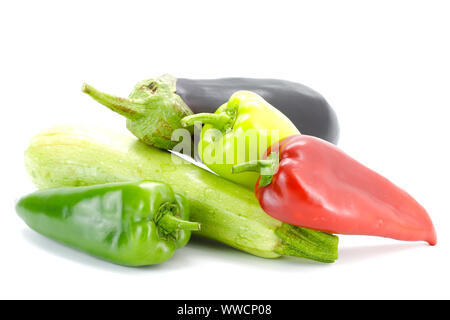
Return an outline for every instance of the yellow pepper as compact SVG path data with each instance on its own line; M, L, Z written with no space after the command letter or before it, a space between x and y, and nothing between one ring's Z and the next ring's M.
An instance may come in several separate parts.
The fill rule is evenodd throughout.
M259 175L254 172L244 172L232 175L232 167L241 163L261 159L267 149L274 143L286 137L300 133L293 123L283 114L257 94L249 91L238 91L232 95L228 102L219 107L214 114L206 113L201 113L185 117L180 121L184 127L193 126L197 122L204 123L198 148L201 159L206 166L219 175L235 182L253 189Z

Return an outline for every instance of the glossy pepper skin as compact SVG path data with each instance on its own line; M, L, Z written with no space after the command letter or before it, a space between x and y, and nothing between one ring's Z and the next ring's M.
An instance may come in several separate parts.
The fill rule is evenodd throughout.
M347 155L333 145L318 138L302 135L295 135L282 140L267 151L269 157L264 161L243 164L234 168L235 171L248 170L259 170L263 167L271 168L273 175L262 176L255 187L255 193L264 211L275 218L288 223L317 230L342 234L371 235L409 241L426 241L431 245L435 245L437 241L435 230L429 216L423 207L407 193L377 173L369 169Z
M259 175L253 172L245 172L238 174L232 174L232 167L239 163L260 159L264 154L267 148L281 139L299 132L295 126L288 118L257 94L249 91L238 91L231 96L227 103L223 104L214 114L204 113L197 114L183 118L181 122L183 126L191 126L198 122L204 123L198 149L203 163L220 176L252 189Z
M139 182L113 183L84 187L73 187L50 189L35 192L20 199L16 206L16 210L20 217L34 230L53 239L97 257L119 264L129 266L141 266L161 263L171 258L175 250L186 245L190 237L190 230L199 230L199 224L189 221L189 204L183 196L174 193L170 187L163 183L147 181Z

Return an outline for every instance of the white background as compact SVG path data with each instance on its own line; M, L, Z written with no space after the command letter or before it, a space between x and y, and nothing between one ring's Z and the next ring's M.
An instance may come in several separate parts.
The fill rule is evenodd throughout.
M0 298L244 298L248 299L353 298L450 298L449 204L450 192L449 122L450 118L450 8L447 1L230 1L45 1L3 1L0 5L0 46L1 138L2 146L0 195ZM116 266L65 247L31 231L15 214L14 205L18 197L34 190L23 167L23 153L31 137L43 129L56 124L92 124L126 132L123 119L79 91L84 81L106 91L126 96L138 80L154 77L169 72L177 77L208 78L230 76L269 77L293 80L307 85L322 93L337 112L341 126L340 147L358 160L379 172L407 190L429 211L438 232L438 246L367 237L341 236L339 259L335 264L326 265L290 258L271 260L255 257L215 243L195 240L163 265L139 269Z

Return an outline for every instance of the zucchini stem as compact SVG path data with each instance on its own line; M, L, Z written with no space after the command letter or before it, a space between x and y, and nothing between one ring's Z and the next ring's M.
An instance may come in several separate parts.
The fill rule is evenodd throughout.
M339 240L337 236L330 234L305 228L293 226L285 223L283 223L281 227L276 230L276 234L282 239L282 243L275 251L280 254L305 258L326 263L332 263L338 258L337 253L338 244Z

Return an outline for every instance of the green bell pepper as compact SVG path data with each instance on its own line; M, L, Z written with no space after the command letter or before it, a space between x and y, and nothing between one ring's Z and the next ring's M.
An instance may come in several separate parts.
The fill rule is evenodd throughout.
M286 137L300 133L293 123L283 114L254 92L246 91L238 91L232 95L228 102L219 107L214 114L201 113L185 117L180 121L183 126L188 127L200 122L204 124L198 148L203 163L213 171L225 178L253 189L259 176L256 172L244 172L232 175L232 167L238 164L261 159L268 147Z
M200 224L189 221L189 204L183 196L174 193L170 187L163 183L147 181L140 182L114 183L84 187L73 187L50 189L35 192L20 199L16 207L19 216L34 230L44 235L92 255L118 264L130 266L140 266L160 263L170 259L175 250L184 246L189 240L191 230L199 230Z

